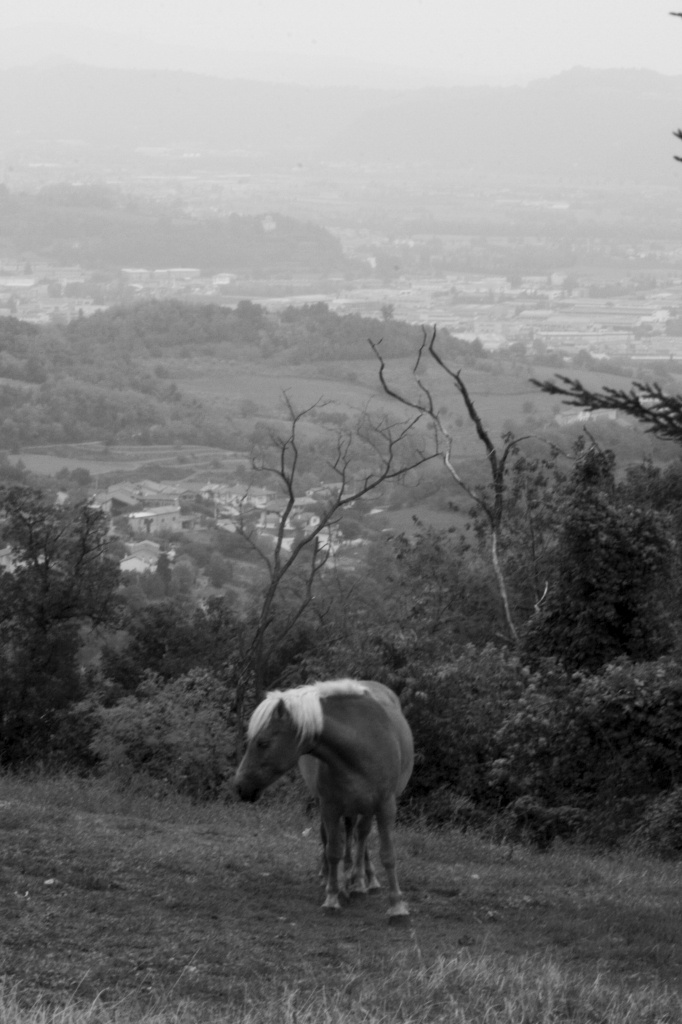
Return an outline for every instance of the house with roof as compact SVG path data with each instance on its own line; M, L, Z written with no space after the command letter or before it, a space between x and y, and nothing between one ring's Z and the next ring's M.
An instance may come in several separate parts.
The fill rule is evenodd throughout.
M136 485L131 483L125 482L110 487L95 494L92 502L93 506L101 509L112 516L116 516L128 513L138 508L141 504Z
M183 524L183 517L179 505L169 505L149 508L131 513L126 517L133 534L147 536L164 532L177 532L188 526Z

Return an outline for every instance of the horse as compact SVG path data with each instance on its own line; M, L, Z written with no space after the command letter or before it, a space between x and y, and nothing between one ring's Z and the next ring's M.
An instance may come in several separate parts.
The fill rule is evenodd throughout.
M414 758L412 734L395 693L379 682L339 679L269 693L253 712L247 729L247 746L234 780L240 798L254 802L266 787L299 763L304 780L320 805L326 896L322 909L333 912L341 910L339 868L343 855L352 860L350 882L352 891L365 892L378 885L366 848L374 818L377 822L380 844L380 858L388 880L389 924L410 916L398 884L394 839L397 799L404 790L412 772Z

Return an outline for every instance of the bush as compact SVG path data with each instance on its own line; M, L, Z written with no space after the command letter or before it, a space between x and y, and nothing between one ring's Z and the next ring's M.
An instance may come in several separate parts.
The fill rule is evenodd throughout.
M125 697L113 707L100 707L95 711L98 724L91 746L103 770L129 782L134 776L143 775L176 791L198 799L222 796L228 792L228 781L234 769L236 746L236 722L231 710L234 693L225 683L206 670L194 670L170 682L164 682L159 676L148 674L134 696Z
M481 806L489 806L493 792L489 784L490 766L498 754L496 736L511 706L521 695L525 676L519 661L505 651L489 645L481 649L470 646L444 666L432 671L424 669L403 688L401 695L404 710L413 731L415 743L415 770L406 795L415 802L435 821L443 822L446 816L461 818L461 797ZM453 805L451 795L460 798Z
M654 800L646 812L640 827L635 831L634 842L636 846L661 857L679 857L682 853L682 786L678 785L670 791Z
M653 798L668 792L682 774L682 683L679 665L672 658L636 665L623 658L608 666L602 675L568 674L549 661L528 679L525 690L495 736L501 755L492 767L491 780L507 800L529 795L538 805L547 808L574 806L588 813L585 825L588 835L603 842L616 842L635 829Z

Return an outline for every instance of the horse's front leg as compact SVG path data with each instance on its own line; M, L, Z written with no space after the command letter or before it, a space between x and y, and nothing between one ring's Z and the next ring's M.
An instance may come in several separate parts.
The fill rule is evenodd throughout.
M340 889L339 880L339 870L344 853L345 830L342 826L342 818L337 815L323 813L323 826L326 837L326 843L325 850L327 869L326 898L322 906L325 911L337 911L341 909L339 898Z
M387 913L389 917L389 924L409 917L409 911L399 887L396 868L396 861L394 839L394 832L396 813L396 803L394 798L382 805L376 816L380 841L380 857L387 876L389 891L389 908Z
M320 824L321 851L320 862L319 877L324 885L326 885L328 877L328 868L326 852L327 839L323 820Z

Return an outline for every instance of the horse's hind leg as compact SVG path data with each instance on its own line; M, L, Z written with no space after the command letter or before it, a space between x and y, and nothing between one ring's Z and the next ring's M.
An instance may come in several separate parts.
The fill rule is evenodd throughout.
M350 879L350 892L365 894L368 890L366 870L369 859L367 848L367 843L372 824L372 816L360 816L357 821L355 832L356 847Z
M391 922L407 918L410 914L399 887L396 868L395 846L393 837L396 814L396 803L394 798L382 805L377 814L377 822L380 840L380 857L388 879L389 894L389 909L387 913Z
M365 848L365 874L368 892L374 892L380 889L381 885L370 857L369 848L369 844L367 844Z
M344 817L345 838L344 857L343 863L345 876L350 875L353 864L353 842L355 831L355 819L350 817Z

